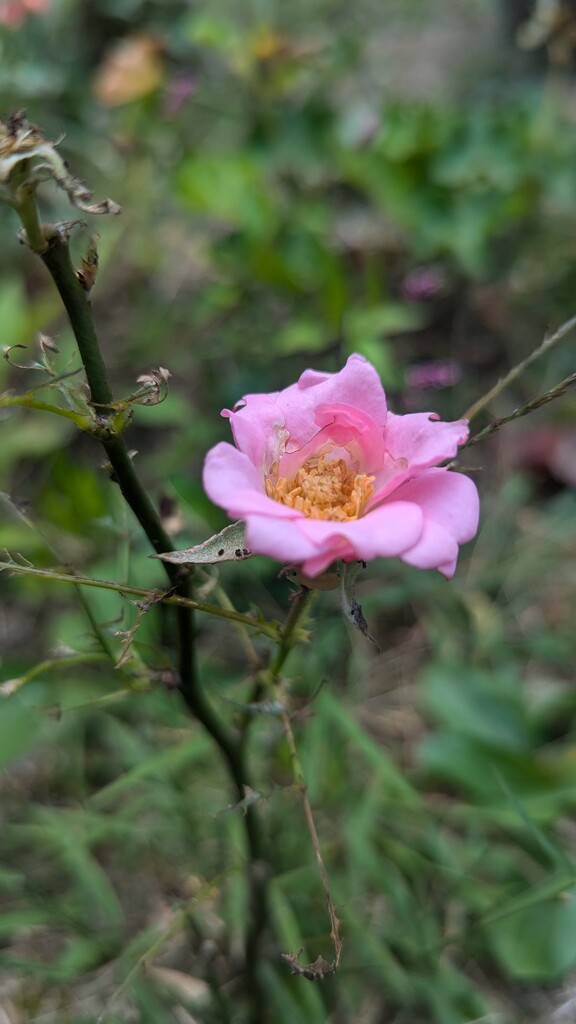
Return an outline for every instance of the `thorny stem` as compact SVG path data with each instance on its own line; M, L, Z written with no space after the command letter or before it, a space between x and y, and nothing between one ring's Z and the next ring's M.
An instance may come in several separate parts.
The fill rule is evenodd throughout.
M71 323L81 356L94 405L103 413L114 411L113 398L93 321L88 295L75 274L65 232L46 228L43 235L49 246L44 250L28 235L31 247L39 253L55 283ZM189 710L216 742L225 761L239 801L244 798L247 778L244 745L226 729L206 699L198 681L195 666L195 640L189 571L165 562L164 568L177 596L187 603L178 605L176 612L178 631L180 692ZM157 512L138 476L123 438L112 431L103 433L100 439L110 461L114 476L127 503L133 512L156 553L160 554L174 549L170 537L164 529ZM256 960L251 958L251 935L262 931L265 915L265 903L258 874L261 860L261 837L254 807L248 807L244 820L249 853L249 882L252 894L252 917L247 940L246 984L254 1009L254 1021L262 1009L262 995L256 972Z
M266 689L271 686L277 686L280 681L280 674L284 664L294 644L294 634L299 624L309 609L316 595L316 592L302 585L296 593L278 639L278 650L268 672L265 676L257 677L250 699L250 705L257 705L261 700ZM240 725L241 730L242 742L246 743L251 717L247 710ZM257 669L262 666L253 663L253 667Z
M113 397L95 328L88 296L74 272L66 235L57 229L46 229L48 248L39 254L54 281L71 323L85 370L93 404L101 410L113 410ZM155 551L159 553L173 549L170 537L164 529L156 509L138 477L124 439L111 431L108 435L103 434L101 441L110 461L114 476L127 503L133 512ZM180 691L188 707L214 738L229 763L233 760L232 743L199 688L195 670L193 611L189 608L178 608L176 614L178 627ZM165 570L172 585L180 597L190 598L190 584L188 575L166 562Z
M324 977L337 971L343 946L339 931L339 921L332 898L317 831L304 777L296 745L289 712L283 707L281 718L288 745L294 780L300 793L307 825L320 874L330 922L334 954L333 962L329 963L320 957L315 964L303 967L299 965L297 956L290 954L284 955L295 973L301 973L313 979ZM271 681L276 684L280 683L282 670L295 641L295 636L297 629L316 596L317 591L302 587L295 598L285 623L277 655L270 669Z
M318 835L303 773L297 750L289 713L284 708L281 717L288 744L294 779L300 793L309 832L321 878L331 929L331 936L334 952L334 957L331 964L319 958L316 977L323 977L336 971L339 965L343 944L339 930L340 924L332 897L328 878L322 854ZM306 968L298 968L297 959L293 955L285 954L285 958L292 964L293 970L297 973L304 973Z
M252 998L250 1024L261 1024L264 1015L265 1007L261 1000L261 991L257 975L257 967L259 959L259 951L268 916L268 898L267 893L268 871L266 864L262 861L252 864L250 882L251 921L246 940L246 960L247 986ZM278 684L282 668L295 643L295 633L298 625L306 613L315 595L313 591L303 587L296 596L285 620L280 637L278 651L268 674L268 685ZM248 734L249 719L247 715L241 723L241 742L244 751ZM263 682L259 679L252 696L255 703L260 700L264 687ZM247 806L247 816L254 811L254 806Z
M53 279L69 317L87 377L93 403L97 406L104 407L113 405L113 397L93 320L91 307L87 293L78 280L71 262L69 247L64 233L55 229L47 229L48 247L40 255Z
M576 384L576 373L570 375L553 388L533 399L524 405L516 408L513 412L490 423L461 446L460 451L475 445L488 436L500 430L503 426L532 412L553 400L565 394L568 389Z
M288 656L294 644L294 635L299 624L306 614L315 598L317 592L302 586L295 597L283 627L278 651L270 670L274 681L277 682L281 671Z
M308 829L320 874L330 922L334 954L333 960L330 964L321 957L312 965L302 966L298 964L298 957L293 954L282 954L292 967L293 972L303 974L314 980L324 977L335 972L339 964L343 944L339 931L339 921L332 898L327 874L323 859L318 835L303 773L297 750L289 712L284 708L280 714L289 749L293 775L300 794ZM297 640L297 630L317 595L317 591L302 586L296 595L284 624L277 654L270 668L267 685L279 686L281 682L281 674L287 659ZM256 701L261 697L262 684L254 695ZM257 933L253 938L254 946L258 941L259 937Z
M576 316L567 321L551 335L547 335L539 346L524 360L515 366L486 393L473 403L463 414L463 418L470 420L474 418L499 395L519 376L531 365L561 340L576 326Z
M125 595L136 596L146 600L153 600L176 607L188 608L230 620L258 630L274 641L278 639L279 624L260 622L249 616L232 610L182 597L170 592L166 593L135 587L129 584L119 584L113 581L96 579L80 576L71 571L67 573L48 569L42 569L12 561L0 561L0 571L40 576L50 581L70 583L77 587L82 586L113 591Z

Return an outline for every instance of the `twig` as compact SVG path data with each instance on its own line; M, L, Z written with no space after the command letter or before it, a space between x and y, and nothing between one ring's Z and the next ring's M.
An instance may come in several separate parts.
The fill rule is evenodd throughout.
M320 874L330 922L334 955L332 961L328 962L320 955L313 964L299 964L299 954L281 954L291 966L293 973L300 974L310 980L320 980L336 972L339 964L343 945L339 930L339 922L331 894L328 877L324 863L317 831L304 777L298 754L289 713L282 704L281 718L289 749L294 780L300 793L307 825ZM288 656L294 645L298 628L316 596L317 592L302 586L297 593L285 623L278 652L270 670L270 682L274 685L279 684L281 672Z
M76 275L72 265L66 234L58 229L44 229L48 247L40 255L55 283L71 323L85 370L93 403L103 409L113 409L113 397L93 321L91 308L87 294ZM125 442L120 435L111 431L107 437L104 432L101 441L110 461L115 478L126 501L132 510L156 553L173 549L171 539L164 529L157 512L136 472ZM188 707L207 729L230 760L232 743L199 688L195 670L193 613L191 607L179 607L176 613L179 639L179 661L180 691ZM165 570L171 583L181 597L190 598L190 585L188 573L166 563Z
M316 596L316 592L302 585L296 594L283 627L278 651L270 670L273 680L277 682L285 662L294 644L295 635L297 628L310 608Z
M343 945L339 930L340 921L337 916L322 855L321 849L313 814L308 795L307 788L297 750L290 717L287 710L283 708L281 717L289 748L290 756L295 782L300 793L309 832L321 878L331 928L334 956L330 963L320 956L314 963L303 965L299 963L299 954L281 954L290 963L293 973L301 974L311 980L320 980L333 973L338 969Z
M569 388L576 384L576 373L570 375L553 388L530 401L526 404L517 408L513 412L490 423L461 446L460 451L473 446L490 435L500 430L503 426L532 412L566 393Z
M470 420L475 417L500 394L519 376L530 366L561 340L576 326L576 316L567 321L551 335L547 335L539 346L524 360L515 366L488 391L469 407L463 414L463 418Z
M54 671L60 672L64 669L74 668L79 665L98 664L108 661L108 656L104 653L73 654L55 658L47 659L37 664L21 676L3 681L0 685L0 695L5 696L10 696L36 677Z
M19 574L39 576L54 582L62 582L74 585L114 591L123 595L130 595L149 600L157 599L160 603L178 607L188 608L230 620L255 629L267 636L274 641L278 640L280 628L279 624L271 622L261 622L247 615L220 607L180 596L168 591L159 598L156 591L136 587L130 584L119 584L113 581L83 577L72 572L66 573L48 569L40 569L30 565L26 565L11 561L0 561L0 570Z
M149 598L132 602L137 607L137 613L132 626L125 630L118 630L115 635L122 640L120 655L115 665L116 669L120 668L131 658L131 651L136 635L144 617L150 610L161 602L162 598L162 591L154 594Z

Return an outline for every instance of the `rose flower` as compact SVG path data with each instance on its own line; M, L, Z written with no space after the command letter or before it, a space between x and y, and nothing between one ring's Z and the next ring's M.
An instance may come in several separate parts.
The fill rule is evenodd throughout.
M332 374L306 369L296 384L276 393L248 395L232 409L221 413L230 419L236 447L223 441L209 451L203 470L206 494L232 518L246 521L246 544L253 551L299 567L306 576L315 577L335 561L369 560L378 557L400 557L404 562L423 569L436 568L449 578L455 571L459 545L474 537L478 523L479 505L476 487L468 477L437 465L453 457L468 435L467 421L443 422L431 413L396 415L388 410L382 385L374 367L359 355L351 355L342 371Z

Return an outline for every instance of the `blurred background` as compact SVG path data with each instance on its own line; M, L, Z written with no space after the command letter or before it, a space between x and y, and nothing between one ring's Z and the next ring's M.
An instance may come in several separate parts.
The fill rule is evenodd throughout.
M179 548L200 542L226 522L202 493L200 473L205 451L229 432L219 413L247 392L285 388L308 366L337 371L355 350L375 364L395 412L431 410L453 419L576 311L576 5L566 0L355 0L98 0L0 0L0 91L4 115L24 108L96 194L122 203L122 217L93 220L71 240L77 263L96 230L101 263L92 301L115 395L133 394L137 376L161 365L172 372L168 397L160 405L137 408L127 442ZM576 1021L576 747L575 743L576 407L570 394L461 456L484 496L479 538L463 552L454 581L392 561L370 564L359 587L362 605L384 654L345 628L336 595L323 592L315 607L310 643L290 660L296 732L345 942L341 970L320 985L292 976L279 954L306 946L312 958L331 949L323 899L279 721L260 714L252 735L252 765L272 862L271 915L259 971L271 1021L281 1024L547 1024ZM0 678L5 683L0 718L0 1022L190 1024L246 1020L238 979L245 910L243 827L214 749L165 687L148 685L167 666L168 625L153 614L142 617L131 649L142 665L141 694L127 694L94 645L95 628L119 653L138 611L118 594L1 575ZM40 567L71 565L80 573L146 588L162 585L162 574L104 472L98 446L63 419L42 412L2 410L0 454L0 546ZM38 331L53 338L57 371L75 371L80 363L56 294L40 261L18 244L14 212L0 206L0 327L2 346L25 345L0 362L0 388L22 392L40 383ZM206 685L218 711L232 719L248 693L246 655L224 621L200 620L200 659ZM267 559L222 568L219 580L238 608L281 619L289 604L290 586ZM489 413L500 417L574 371L574 340L570 336L495 401ZM73 212L50 184L40 193L45 220L72 219Z

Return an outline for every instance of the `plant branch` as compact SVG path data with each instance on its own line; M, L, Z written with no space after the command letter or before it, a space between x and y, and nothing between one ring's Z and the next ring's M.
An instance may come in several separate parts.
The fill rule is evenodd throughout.
M281 718L289 750L294 780L300 794L309 833L320 874L330 923L334 955L331 964L320 955L313 964L301 965L298 961L298 954L283 954L284 958L289 962L294 973L302 974L311 980L318 980L336 972L339 965L343 945L339 930L339 923L331 893L329 883L305 780L297 749L289 712L284 706L281 713ZM295 598L283 630L282 638L276 658L271 668L271 673L274 683L280 683L280 675L289 654L295 644L298 627L309 610L317 592L302 586Z
M89 418L81 413L77 413L54 404L45 402L31 397L30 393L18 396L8 393L0 396L0 408L5 407L21 407L50 412L56 415L69 419L80 429L84 431L89 431L91 426Z
M514 367L489 390L486 394L482 396L465 411L462 418L470 420L474 418L499 395L519 376L531 365L546 353L569 333L576 325L576 316L567 321L551 335L547 335L539 346L524 360Z
M161 603L176 607L188 608L227 619L257 630L277 642L279 635L279 624L262 622L241 613L181 596L170 592L164 593L137 587L127 584L119 584L113 581L95 579L49 569L42 569L29 565L24 565L14 561L0 561L0 570L19 574L39 576L51 581L113 591L125 595L136 596L147 600L156 599Z
M66 234L62 229L46 228L45 233L49 246L40 256L54 281L70 320L85 370L92 401L100 411L114 411L113 397L95 329L89 299L73 268ZM176 613L178 633L180 691L189 709L214 738L234 774L238 769L232 737L228 735L199 687L195 672L194 651L195 640L192 607L179 606ZM101 441L110 461L114 476L127 503L133 512L156 553L172 550L171 540L164 528L157 512L137 474L123 438L111 429L102 433ZM190 599L190 584L188 572L166 563L165 570L179 597Z
M308 829L321 878L331 929L330 933L333 945L334 956L331 964L320 956L313 964L305 965L298 964L298 956L294 954L283 954L284 958L291 964L293 972L304 975L311 980L318 980L336 972L339 965L343 944L339 930L340 923L331 894L329 882L322 854L317 831L300 760L298 754L289 713L284 707L281 717L288 745L294 780L300 793Z
M180 690L188 709L214 739L226 763L239 801L244 799L247 776L244 744L227 730L208 701L198 683L194 665L195 638L192 611L196 604L191 600L189 570L164 561L165 570L179 600L176 612L178 625ZM112 393L94 327L88 296L74 272L66 239L57 231L51 234L49 247L41 256L56 285L71 322L85 369L93 403L101 414L115 413ZM163 527L157 512L137 474L125 443L119 433L112 431L107 435L104 430L100 439L110 461L114 477L123 495L157 554L173 550L171 539ZM261 932L266 914L266 905L261 893L261 838L255 808L248 807L245 817L245 828L249 854L249 883L251 892L252 920L247 935ZM261 990L256 973L257 961L251 959L251 950L247 949L246 981L254 1007L261 1011ZM229 610L222 609L228 618L241 619Z
M72 265L67 237L62 230L48 228L46 231L48 246L40 255L57 288L71 323L90 389L92 401L99 407L113 406L113 398L94 325L91 307L87 293L80 283Z
M278 651L270 670L273 682L278 682L280 674L286 660L294 645L297 628L309 610L317 592L306 587L302 586L295 596L283 627Z
M39 220L35 196L36 190L36 184L26 182L30 168L30 161L25 160L13 170L14 182L15 207L26 233L26 240L32 251L41 254L47 249L48 243Z
M570 375L553 388L530 401L524 405L516 408L512 413L493 421L463 444L459 450L460 452L475 445L490 435L498 431L504 426L536 410L559 397L563 396L570 388L576 384L576 373Z
M106 426L106 413L116 413L112 393L94 325L89 299L73 268L65 228L43 228L43 236L48 244L43 252L38 244L31 246L39 253L57 288L69 318L83 363L93 403L103 416L104 424L100 439L110 461L115 479L127 503L136 517L156 553L173 550L171 540L164 528L157 512L138 476L124 440L113 428L112 416ZM192 613L196 606L190 597L189 571L165 562L165 571L180 600L177 604L176 613L178 633L180 692L188 708L216 742L228 766L230 775L240 799L244 796L245 773L242 746L223 725L199 686L195 670L194 652L195 640ZM247 829L250 846L257 845L253 833L255 828L252 815Z
M56 286L71 323L81 357L96 414L96 429L92 429L104 447L112 468L113 477L156 553L162 554L174 549L154 505L139 478L121 433L129 418L129 412L114 402L95 328L87 290L72 265L68 243L69 225L44 226L39 223L34 188L23 188L15 204L24 226L23 240L41 257ZM195 664L195 639L193 608L200 606L191 600L190 570L164 561L164 569L175 592L178 635L180 692L189 711L214 739L225 762L239 800L243 800L248 781L245 760L245 746L240 735L236 735L221 721L199 685ZM249 881L252 899L252 917L247 932L247 947L252 935L260 935L266 920L265 885L266 878L261 861L262 843L254 806L249 806L244 819L249 856ZM91 212L119 212L108 200L94 207L86 207L86 191L57 167L54 174L58 183L65 188L72 202ZM254 1022L259 1021L264 1010L263 995L257 972L257 959L249 956L251 950L247 948L246 986L254 1011ZM221 614L238 622L243 620L230 609L220 609ZM21 170L24 178L29 170L28 162L23 162ZM24 567L2 565L15 571ZM80 585L78 577L72 577L76 586Z

